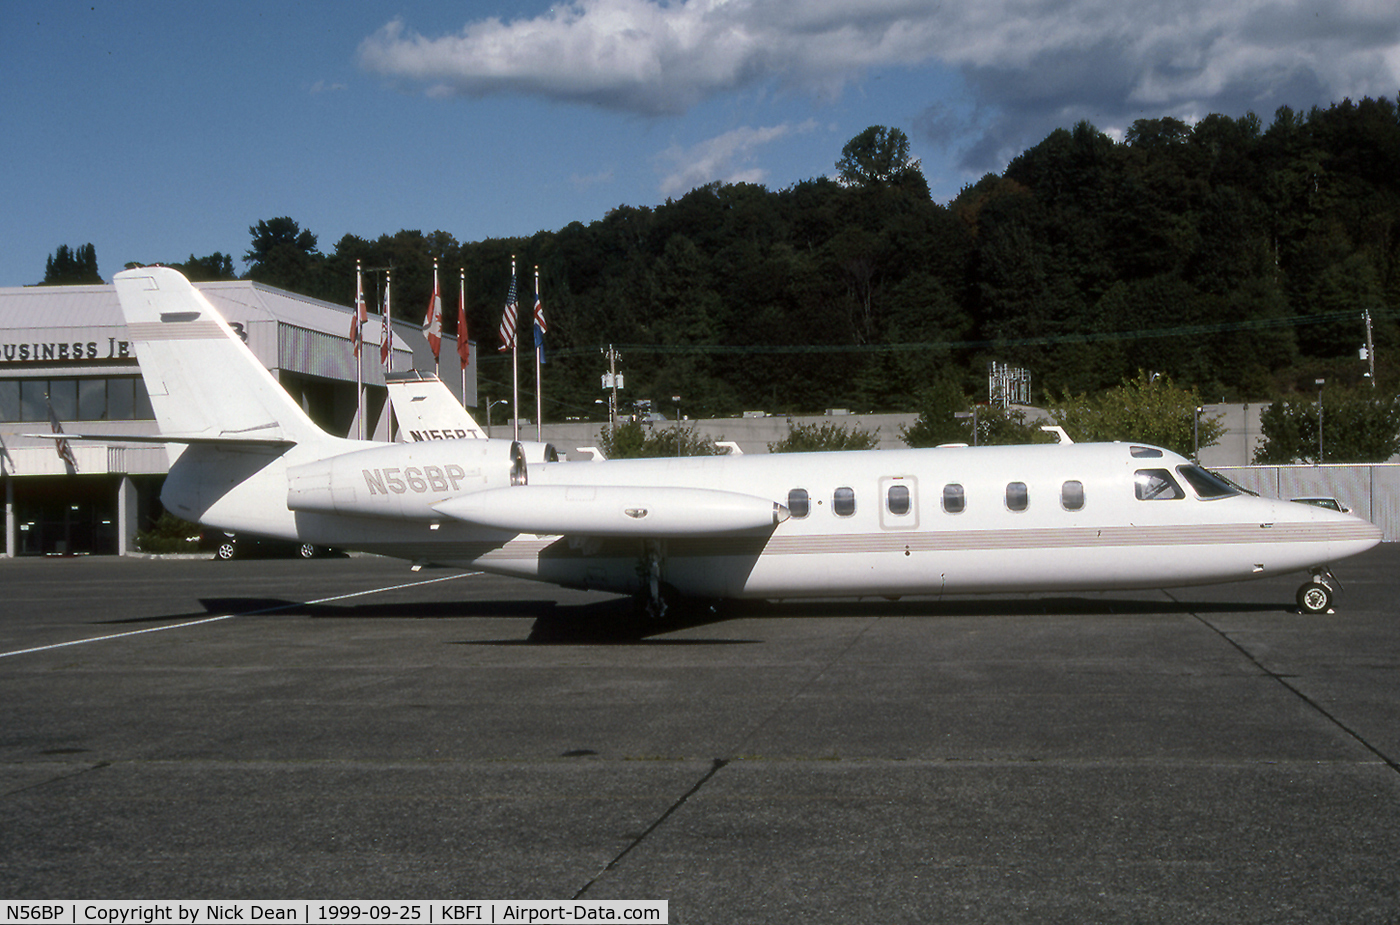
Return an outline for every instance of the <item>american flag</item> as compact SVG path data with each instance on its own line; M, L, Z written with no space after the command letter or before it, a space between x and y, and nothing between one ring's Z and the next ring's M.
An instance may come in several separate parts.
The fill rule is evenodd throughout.
M4 465L7 460L9 465L8 472L14 472L14 461L3 441L3 437L0 435L0 472L6 471Z
M513 349L516 344L516 327L518 306L516 277L513 271L499 332L502 345L498 350L505 351Z
M65 439L60 438L55 441L56 450L60 458L65 464L70 474L75 474L77 470L77 464L69 442ZM62 427L47 394L45 395L51 425L52 433L57 434L63 434Z
M352 342L353 354L356 358L360 358L363 341L363 328L367 321L367 312L363 296L362 281L357 272L357 288L355 308L352 319L350 334Z
M389 290L386 283L383 308L381 335L381 364L385 370L391 369L392 331L390 316L390 299Z

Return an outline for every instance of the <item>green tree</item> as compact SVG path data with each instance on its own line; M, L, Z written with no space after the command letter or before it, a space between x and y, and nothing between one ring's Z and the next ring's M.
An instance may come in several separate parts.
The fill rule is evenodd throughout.
M1175 386L1168 377L1139 371L1136 378L1092 397L1086 394L1075 396L1066 392L1049 407L1052 418L1077 442L1123 441L1139 442L1166 448L1186 456L1191 456L1195 440L1202 447L1214 445L1226 431L1218 415L1197 419L1200 397L1195 389L1185 389Z
M870 430L857 427L851 428L838 423L806 424L790 424L788 435L784 439L767 444L770 453L787 453L850 450L864 450L879 449L878 429Z
M1383 463L1400 452L1400 395L1381 396L1368 386L1352 390L1335 389L1324 393L1321 410L1322 438L1319 442L1319 402L1306 399L1276 400L1261 411L1261 442L1254 455L1254 462L1260 464L1321 463Z
M1008 445L1051 442L1054 438L1040 430L1039 426L1026 420L1024 409L972 404L951 377L945 376L919 395L920 412L913 425L901 428L901 439L910 447L925 447L949 444Z
M901 129L872 125L849 141L842 149L842 156L836 163L841 182L848 187L889 187L922 193L927 198L928 188L917 158L911 158L909 140Z
M653 457L696 456L717 455L718 451L714 441L699 435L693 425L677 425L665 428L648 427L637 421L629 421L610 427L606 426L599 431L598 446L608 459Z
M253 243L244 256L244 262L249 264L248 278L263 283L292 291L307 292L315 287L314 272L325 259L317 250L317 237L308 230L303 230L296 221L286 216L260 221L248 229Z
M182 273L192 282L220 281L237 279L232 256L220 252L216 252L205 257L196 258L192 253L186 262L170 265Z
M55 253L47 259L44 279L40 285L65 285L100 284L104 281L100 278L94 244L88 243L71 250L67 245L60 245Z

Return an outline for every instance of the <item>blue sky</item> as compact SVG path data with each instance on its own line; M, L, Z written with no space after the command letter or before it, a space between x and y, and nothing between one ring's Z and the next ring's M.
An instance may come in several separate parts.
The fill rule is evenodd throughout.
M1400 93L1400 19L1391 0L1211 3L1206 0L988 0L957 4L911 0L542 0L196 3L10 0L0 11L0 287L37 283L57 246L94 243L105 279L129 261L172 262L220 251L241 259L256 221L288 214L316 234L327 253L345 233L370 238L404 229L448 231L461 241L529 234L597 220L616 205L652 206L709 181L752 181L775 189L831 172L845 142L871 124L905 130L937 200L943 201L1054 129L1085 119L1114 135L1140 117L1258 113L1267 125L1279 104L1304 109L1349 97Z

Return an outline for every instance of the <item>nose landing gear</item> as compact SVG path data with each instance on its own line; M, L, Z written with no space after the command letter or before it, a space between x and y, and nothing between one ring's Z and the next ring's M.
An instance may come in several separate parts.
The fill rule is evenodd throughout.
M1335 613L1333 606L1335 594L1333 585L1341 586L1326 567L1314 568L1311 579L1299 588L1296 595L1296 601L1301 613L1313 615Z

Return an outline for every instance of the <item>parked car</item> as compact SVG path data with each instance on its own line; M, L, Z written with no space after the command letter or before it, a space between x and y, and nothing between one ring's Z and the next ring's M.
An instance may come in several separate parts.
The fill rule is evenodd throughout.
M221 531L213 531L202 534L201 547L212 549L215 558L223 560L251 558L299 557L305 559L319 558L342 554L338 550L313 544Z
M1331 497L1315 496L1317 497L1301 497L1289 499L1293 502L1307 504L1345 513L1350 513L1350 509L1340 503L1338 499Z

